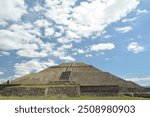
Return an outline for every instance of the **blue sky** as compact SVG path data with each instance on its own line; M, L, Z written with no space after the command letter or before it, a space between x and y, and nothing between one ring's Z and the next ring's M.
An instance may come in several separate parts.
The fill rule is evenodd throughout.
M149 28L150 22L150 10L149 6L150 2L149 0L65 0L24 0L0 0L0 82L22 76L34 72L40 71L50 66L62 63L63 62L84 62L92 65L102 70L110 72L122 78L133 81L141 85L146 86L150 85L150 38Z

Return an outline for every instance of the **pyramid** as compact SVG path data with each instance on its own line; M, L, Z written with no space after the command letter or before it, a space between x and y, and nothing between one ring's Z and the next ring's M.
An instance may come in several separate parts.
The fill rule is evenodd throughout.
M105 72L96 68L91 65L88 65L84 63L76 62L72 62L74 63L65 63L58 65L50 67L44 70L37 73L33 73L16 79L12 81L11 80L11 84L48 84L52 82L60 82L64 81L69 82L73 82L80 85L81 86L97 86L112 85L116 85L120 87L131 88L143 88L137 84L133 82L124 80L108 72Z

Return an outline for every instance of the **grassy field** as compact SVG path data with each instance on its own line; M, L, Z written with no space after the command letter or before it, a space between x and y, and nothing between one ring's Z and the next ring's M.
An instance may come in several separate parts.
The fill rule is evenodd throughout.
M8 97L0 96L0 100L150 100L150 98L145 98L131 97L124 96L110 97L91 97L87 96L75 97L58 97L60 96L56 97L43 97L45 96L39 97L34 97L30 96L26 97L27 96L19 97L14 97L12 96Z

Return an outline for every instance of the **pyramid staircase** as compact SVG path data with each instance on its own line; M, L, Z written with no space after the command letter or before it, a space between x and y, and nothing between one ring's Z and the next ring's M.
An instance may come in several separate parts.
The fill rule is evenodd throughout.
M69 65L64 72L63 71L60 77L60 81L69 81L69 77L70 77L72 71L73 71L72 67L73 63Z

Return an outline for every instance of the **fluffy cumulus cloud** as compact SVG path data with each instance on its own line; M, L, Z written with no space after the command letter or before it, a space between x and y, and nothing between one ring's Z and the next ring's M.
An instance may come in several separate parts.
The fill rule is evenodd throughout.
M20 19L22 15L26 13L26 6L24 0L0 0L0 19L1 19L7 20L16 21Z
M80 49L79 49L76 51L80 54L84 54L85 53L84 50Z
M30 73L33 72L37 72L42 70L48 67L48 66L52 66L57 64L53 61L52 60L48 60L47 62L40 61L37 59L32 59L32 60L21 63L16 63L15 66L16 73L15 77L19 77Z
M34 1L36 4L29 3L23 0L0 0L0 51L9 52L1 55L8 55L12 52L15 52L16 56L21 57L23 62L17 63L14 66L16 74L18 76L30 73L31 72L40 70L51 64L45 64L50 60L55 63L55 60L68 61L74 61L77 59L69 53L74 53L74 48L78 48L77 49L76 53L89 55L90 57L94 55L84 51L86 48L81 49L74 46L77 43L82 43L82 41L86 39L88 41L92 38L96 38L100 36L104 32L106 27L112 23L116 22L127 16L127 14L134 10L140 2L137 0L90 0L85 0L80 2L79 0L46 0L42 4L39 0ZM87 45L91 51L95 52L100 51L111 50L115 48L115 45L111 43L102 43L96 44ZM41 60L45 60L45 62L38 62ZM29 61L24 62L27 58ZM126 28L125 31L130 30ZM33 64L32 67L29 65Z
M60 59L66 61L75 61L75 59L73 57L69 56L61 56Z
M0 49L7 50L14 50L18 49L23 48L23 45L27 43L32 42L35 40L35 35L31 34L30 32L31 30L29 29L33 26L30 24L24 24L20 25L16 24L14 24L10 26L7 30L5 29L0 30ZM32 34L34 32L33 30Z
M0 30L0 40L4 40L2 41L0 41L0 49L6 50L8 51L13 50L17 50L16 54L23 57L33 58L34 57L44 57L48 56L48 53L50 53L55 44L49 42L45 43L38 37L36 36L40 35L37 29L35 28L30 24L23 24L21 25L17 24L13 24L7 29L9 30Z
M128 26L124 26L126 27L120 27L115 29L115 30L121 32L119 33L124 33L128 32L132 30L132 27Z
M128 46L128 48L127 46L128 51L135 53L135 54L140 52L144 51L144 47L139 44L140 43L135 42L131 42Z
M77 41L81 39L81 37L85 37L87 38L93 35L98 35L110 24L119 20L124 17L131 11L139 4L139 1L135 0L129 1L131 0L121 0L123 1L117 0L105 1L95 0L88 2L86 1L82 2L78 5L72 8L73 5L75 4L76 0L64 1L59 0L53 1L46 0L47 6L46 16L47 16L51 19L53 19L56 23L65 25L66 27L69 31L66 31L65 40L62 41L68 42L73 41Z
M93 44L90 48L91 51L100 51L111 50L115 48L115 45L112 43L101 43L99 44Z

